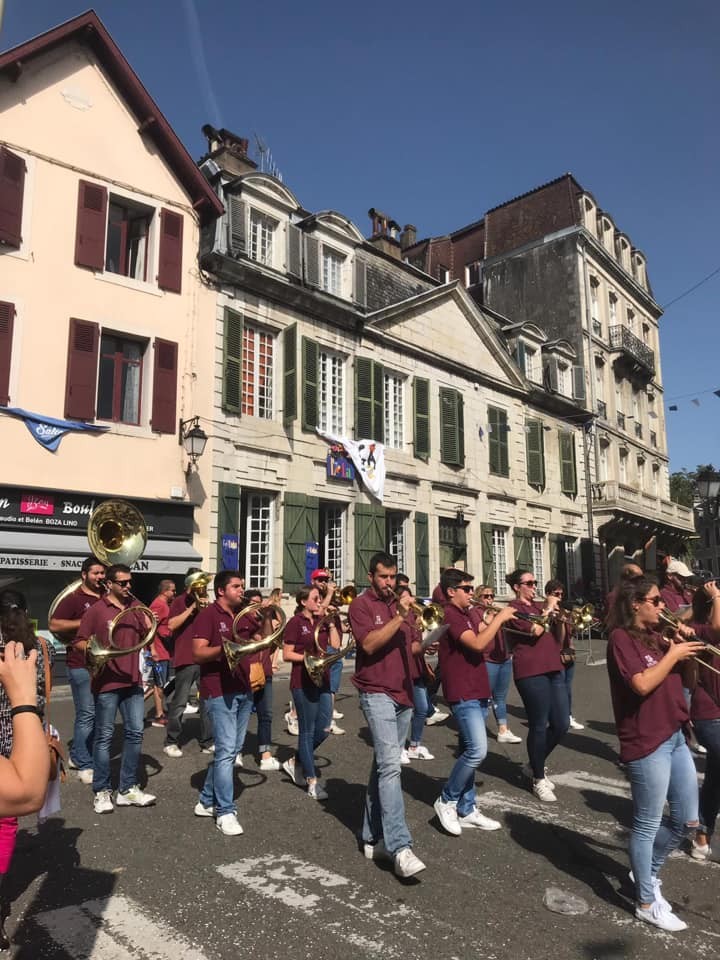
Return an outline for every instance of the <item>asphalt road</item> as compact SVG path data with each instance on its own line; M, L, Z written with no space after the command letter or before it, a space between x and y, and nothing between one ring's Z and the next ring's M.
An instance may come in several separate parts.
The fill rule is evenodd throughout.
M330 737L318 752L330 798L324 803L313 802L282 773L260 773L254 758L255 719L246 745L245 768L237 773L239 817L245 835L226 839L209 820L192 816L206 764L195 739L197 719L186 717L184 757L172 760L162 754L163 730L147 727L142 760L148 789L159 796L155 807L118 809L111 815L94 815L90 788L71 778L62 789L63 813L38 829L32 817L23 822L9 885L14 904L8 928L15 941L14 958L91 960L236 960L245 956L286 960L368 958L422 960L618 960L622 958L716 958L720 953L720 862L698 863L681 854L665 865L663 891L690 926L684 934L668 935L633 919L626 846L631 801L617 758L604 666L577 666L574 713L587 729L570 735L550 759L559 802L550 805L534 800L520 774L525 745L502 745L491 738L489 755L478 777L481 809L504 823L501 832L466 831L459 839L441 832L432 807L453 761L457 735L449 723L427 728L425 742L437 759L405 766L402 773L408 819L416 851L428 868L415 879L400 882L387 866L364 860L356 842L363 792L372 758L366 730L347 672L338 703L347 735ZM275 678L275 737L279 759L290 756L294 741L281 726L288 677ZM558 915L543 904L552 886L583 900L588 910L583 915ZM52 715L66 740L71 730L72 705L60 686ZM522 710L513 690L511 726L523 734Z

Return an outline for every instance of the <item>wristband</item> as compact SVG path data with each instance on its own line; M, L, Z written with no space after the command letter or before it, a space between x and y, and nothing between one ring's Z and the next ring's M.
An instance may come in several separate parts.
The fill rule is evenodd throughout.
M33 713L40 717L40 711L36 705L26 704L11 708L10 713L11 718L14 718L16 715L24 713Z

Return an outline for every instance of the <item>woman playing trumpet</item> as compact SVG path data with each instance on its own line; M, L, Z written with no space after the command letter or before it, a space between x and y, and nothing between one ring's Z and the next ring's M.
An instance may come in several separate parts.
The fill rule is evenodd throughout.
M490 701L498 728L497 741L501 743L520 743L522 739L510 731L507 721L507 696L512 676L512 659L507 644L504 631L500 630L485 650L484 657L491 693ZM493 605L495 597L492 585L482 584L475 589L472 608L470 612L470 620L477 633L482 625L488 625L499 611Z

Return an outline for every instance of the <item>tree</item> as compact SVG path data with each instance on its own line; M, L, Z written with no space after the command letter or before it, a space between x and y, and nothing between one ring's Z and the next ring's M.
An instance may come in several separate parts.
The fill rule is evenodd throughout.
M696 480L699 475L716 472L713 464L698 465L694 471L689 471L685 468L670 475L670 497L672 501L688 507L692 507L697 494L696 487Z

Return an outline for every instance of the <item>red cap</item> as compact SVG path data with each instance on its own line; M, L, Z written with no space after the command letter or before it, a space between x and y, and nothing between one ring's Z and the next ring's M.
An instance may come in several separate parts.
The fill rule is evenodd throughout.
M330 579L331 575L329 570L325 568L317 568L311 575L311 582L317 580L321 578L325 578Z

